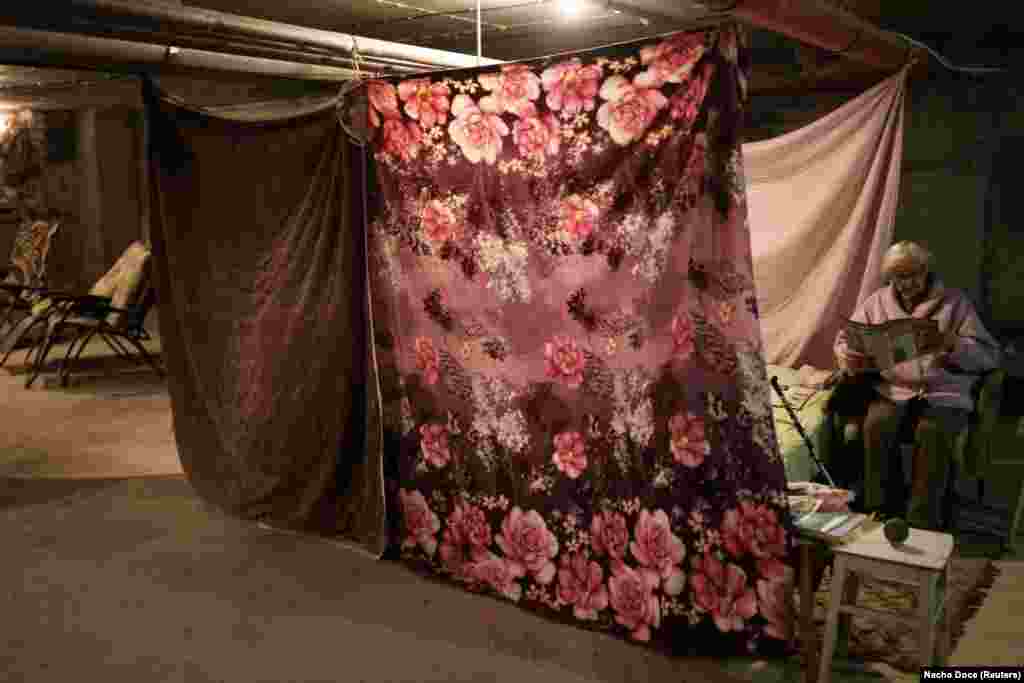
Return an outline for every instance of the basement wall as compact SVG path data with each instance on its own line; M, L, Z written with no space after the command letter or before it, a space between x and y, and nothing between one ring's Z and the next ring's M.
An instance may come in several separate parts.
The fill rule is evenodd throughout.
M1024 158L1024 100L1019 87L991 78L984 80L935 70L931 75L911 81L907 98L900 198L896 218L895 239L921 241L934 252L936 269L947 285L964 290L976 304L989 327L1006 341L1024 338L1024 221L1015 170ZM794 97L755 96L751 99L747 140L758 140L776 136L805 125L855 96L851 94L842 97L814 95Z

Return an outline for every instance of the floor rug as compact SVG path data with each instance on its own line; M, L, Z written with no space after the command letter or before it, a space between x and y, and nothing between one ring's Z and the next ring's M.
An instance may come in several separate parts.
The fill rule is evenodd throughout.
M917 630L908 629L900 623L873 617L858 616L853 618L847 658L833 660L833 680L845 683L885 679L896 679L919 670ZM952 650L963 633L965 624L983 603L998 573L995 565L990 559L953 557L951 569L948 602L952 627ZM916 608L916 598L911 587L874 580L861 582L857 605L913 615ZM734 659L725 664L728 670L744 679L760 683L796 680L801 670L801 657L797 655L788 659L772 660ZM826 613L830 598L831 574L827 570L815 597L815 623L819 645L824 630Z

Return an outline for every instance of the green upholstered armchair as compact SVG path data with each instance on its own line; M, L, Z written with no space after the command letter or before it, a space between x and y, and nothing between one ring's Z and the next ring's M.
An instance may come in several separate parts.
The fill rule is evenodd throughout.
M967 426L957 436L954 451L954 461L951 466L944 497L944 523L948 528L953 522L953 513L959 501L955 484L957 479L962 476L978 480L978 499L984 498L984 483L992 462L993 434L1000 417L1006 371L1001 368L980 375L974 386L974 407ZM863 443L859 425L863 415L849 404L843 406L829 405L826 409L827 428L819 440L818 447L822 457L841 484L850 484L850 476L846 473L859 471L854 465L863 462ZM864 408L873 391L862 384L858 387L847 386L845 395L861 393L852 403L863 401ZM900 436L900 444L910 444L913 438L912 429ZM838 387L834 396L839 396L843 387ZM857 380L842 380L847 383Z

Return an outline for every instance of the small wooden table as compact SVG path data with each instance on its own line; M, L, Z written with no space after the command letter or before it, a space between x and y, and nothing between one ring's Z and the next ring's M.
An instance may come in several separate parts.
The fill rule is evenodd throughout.
M920 629L920 653L922 666L933 666L947 655L949 631L945 605L945 588L948 581L949 562L954 546L954 538L949 534L912 529L906 542L898 546L891 545L884 536L883 527L878 526L849 543L833 547L835 557L832 579L830 602L819 667L817 683L829 683L833 658L841 620L846 631L852 615L867 615L899 621ZM918 616L911 617L855 605L857 588L862 576L918 586Z
M798 571L799 608L798 623L798 636L802 644L804 683L815 683L818 666L818 645L816 641L814 618L815 595L817 586L815 580L819 566L825 563L824 555L827 551L824 542L798 534L796 542L799 550Z

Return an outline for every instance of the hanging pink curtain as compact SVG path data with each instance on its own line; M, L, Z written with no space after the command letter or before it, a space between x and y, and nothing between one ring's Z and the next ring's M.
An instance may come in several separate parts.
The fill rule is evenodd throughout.
M833 366L832 344L841 323L859 302L880 286L880 265L884 251L891 241L898 198L902 150L905 71L890 78L822 119L791 133L765 141L743 145L752 251L767 362L794 367L807 364L825 368Z

